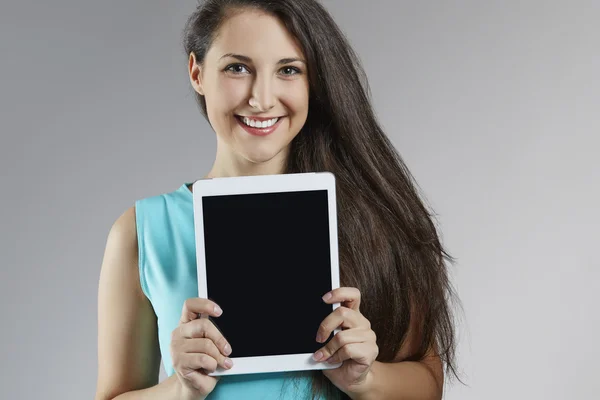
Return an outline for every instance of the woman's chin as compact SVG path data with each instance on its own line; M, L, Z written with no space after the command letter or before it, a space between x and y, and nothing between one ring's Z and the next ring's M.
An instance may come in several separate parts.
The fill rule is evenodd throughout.
M254 148L252 149L242 149L241 153L245 159L255 164L261 164L269 162L276 158L281 153L281 149L268 149L264 148L262 149Z

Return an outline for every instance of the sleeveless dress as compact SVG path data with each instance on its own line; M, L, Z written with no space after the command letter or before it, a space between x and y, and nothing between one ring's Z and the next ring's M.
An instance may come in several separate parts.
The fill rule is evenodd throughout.
M196 252L193 213L193 195L187 186L191 183L185 183L175 191L135 201L135 209L139 255L139 276L142 290L151 303L157 317L160 348L163 365L168 376L174 374L170 351L171 332L178 326L185 299L198 296ZM305 372L290 372L223 376L207 399L212 400L262 399L267 400L310 399L311 377Z

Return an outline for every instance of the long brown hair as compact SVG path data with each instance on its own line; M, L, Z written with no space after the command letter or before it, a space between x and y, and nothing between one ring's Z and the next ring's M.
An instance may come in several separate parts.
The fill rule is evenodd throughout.
M417 350L406 359L415 361L422 360L428 350L433 348L441 358L447 371L456 377L454 318L452 312L456 297L448 275L447 264L454 261L442 245L433 221L434 215L424 204L415 181L402 159L383 131L375 116L370 100L367 78L358 58L344 35L325 8L317 0L208 0L201 3L189 18L184 31L184 49L187 56L193 51L199 63L203 62L217 31L231 13L249 8L258 9L278 17L300 44L307 60L310 86L309 112L306 123L292 143L286 173L329 171L336 175L339 232L340 281L343 286L357 287L362 293L361 312L369 319L376 334L379 351L378 362L393 362L406 339L410 323L416 324L420 340ZM313 394L340 395L339 391L319 372L313 372ZM195 94L200 110L208 120L204 96Z

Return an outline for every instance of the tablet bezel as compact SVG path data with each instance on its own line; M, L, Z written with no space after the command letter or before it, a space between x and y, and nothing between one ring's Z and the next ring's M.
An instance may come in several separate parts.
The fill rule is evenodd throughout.
M339 288L339 265L335 176L329 172L318 172L316 173L303 173L202 179L193 183L193 201L198 281L198 297L203 298L208 298L205 257L204 228L202 201L202 197L225 195L269 193L327 190L329 221L329 227L331 266L331 290ZM342 363L317 362L312 359L313 353L287 355L244 357L231 357L234 365L230 370L220 368L208 375L215 376L260 373L331 369L338 368ZM332 311L339 307L340 303L334 303L332 307ZM340 332L340 328L334 330L334 335Z

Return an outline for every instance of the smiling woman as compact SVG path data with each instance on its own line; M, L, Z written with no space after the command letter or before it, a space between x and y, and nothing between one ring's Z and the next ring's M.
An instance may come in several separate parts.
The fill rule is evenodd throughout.
M315 361L343 363L339 368L309 373L240 375L215 378L206 374L218 368L235 368L227 357L235 351L209 319L197 318L200 313L218 317L223 312L217 304L197 296L191 184L187 182L174 192L139 200L116 221L109 235L99 288L99 367L97 399L295 399L306 398L401 399L441 399L445 372L455 375L455 345L451 301L456 298L447 275L446 262L452 260L443 247L429 212L421 201L411 174L380 126L368 98L364 73L354 52L328 12L316 0L206 0L190 16L183 35L190 81L201 111L215 132L218 144L213 165L205 178L329 171L336 176L341 288L325 295L322 301L342 304L321 323L314 339L320 343L337 327L342 330L314 354ZM169 378L158 384L158 371L161 357Z
M207 106L206 115L217 135L217 162L231 158L219 156L223 153L235 153L241 163L260 164L262 169L274 164L280 168L285 164L288 147L304 125L308 114L309 92L309 81L302 47L279 19L266 12L256 9L243 11L228 9L229 15L223 21L214 40L207 49L190 49L189 68L191 84ZM211 175L237 175L237 171L227 171L231 167L227 164L215 164ZM262 123L278 119L271 128L262 127Z

